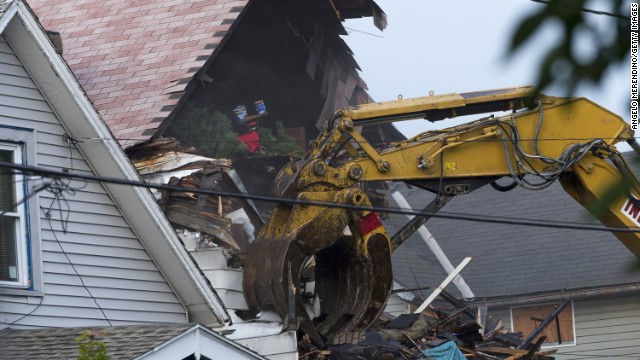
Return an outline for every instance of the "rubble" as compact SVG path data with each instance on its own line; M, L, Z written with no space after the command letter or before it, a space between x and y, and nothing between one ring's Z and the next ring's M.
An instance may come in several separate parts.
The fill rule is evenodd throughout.
M470 316L468 307L454 309L449 314L430 307L423 313L402 315L396 318L384 313L365 334L364 340L354 344L329 345L325 348L316 347L305 335L298 343L300 359L321 360L364 359L381 360L404 359L445 359L437 356L427 357L426 352L449 343L455 344L449 346L457 348L465 359L553 360L552 355L556 350L541 351L540 346L544 340L544 336L529 344L521 333L512 333L504 328L501 321L490 321L480 324L474 316ZM456 359L456 357L447 357L447 359Z

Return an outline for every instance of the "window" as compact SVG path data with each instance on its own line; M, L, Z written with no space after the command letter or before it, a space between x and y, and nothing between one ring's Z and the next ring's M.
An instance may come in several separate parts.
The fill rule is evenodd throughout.
M24 183L21 175L13 174L9 169L2 169L0 173L0 283L19 286L26 286L28 282L28 272L26 250L27 246L26 231L25 204L17 204L24 197ZM22 144L0 142L0 161L12 163L23 163L23 157Z
M0 168L0 294L38 296L42 294L42 270L40 250L40 234L38 196L34 196L23 202L30 189L37 183L25 176ZM35 131L11 126L0 125L0 161L19 164L37 165L35 147Z
M544 329L540 336L547 336L543 346L548 347L553 346L574 345L575 343L573 304L571 303L560 313L556 319ZM536 306L511 308L512 326L513 332L520 332L526 337L535 329L539 326L541 322L553 312L559 304L548 304Z

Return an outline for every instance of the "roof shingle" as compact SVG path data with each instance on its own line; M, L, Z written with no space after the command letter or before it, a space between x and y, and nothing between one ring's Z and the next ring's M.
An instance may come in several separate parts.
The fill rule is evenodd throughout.
M80 328L56 328L25 330L7 328L0 332L0 358L5 359L74 359L78 357L79 344L74 340L84 331L88 329ZM184 332L189 329L194 327L194 324L168 324L166 325L131 326L102 327L89 330L96 334L95 341L105 342L106 347L111 360L124 359L131 359L146 353L151 349Z
M171 96L183 91L197 69L201 68L227 33L248 0L115 0L104 1L92 0L76 0L53 4L46 0L30 0L30 4L45 28L61 32L64 44L64 56L82 86L116 137L124 147L149 139L160 124L159 118L164 119L179 101L179 96Z
M640 282L640 272L630 270L629 266L636 258L612 233L595 231L559 229L497 224L433 218L425 224L455 266L467 256L474 256L473 260L461 274L477 297L514 296L542 292L559 291L627 284L636 284ZM567 194L558 182L546 189L539 191L530 191L519 187L507 193L500 193L487 186L468 194L455 197L441 211L450 213L565 222L599 224L599 222ZM393 254L394 278L409 286L437 286L446 275L418 234L414 235ZM410 190L399 184L394 190L401 191L414 210L421 209L434 198L433 194L415 187ZM624 155L637 174L640 170L640 162L632 152ZM403 215L391 215L390 221L402 225L407 221ZM391 226L390 234L396 229Z

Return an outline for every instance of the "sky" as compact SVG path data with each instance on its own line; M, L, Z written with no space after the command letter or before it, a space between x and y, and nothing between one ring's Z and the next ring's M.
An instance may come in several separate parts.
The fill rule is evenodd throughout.
M482 1L464 0L375 0L388 16L388 27L382 32L375 27L371 18L350 20L345 23L349 35L344 37L362 70L361 75L368 85L370 95L377 101L394 100L401 94L404 98L427 96L431 90L437 94L494 89L524 85L533 85L537 79L539 63L546 51L559 37L558 24L548 24L520 51L513 56L508 56L509 41L519 22L528 15L547 5L527 0L486 0ZM584 96L619 115L626 121L631 121L628 100L630 92L630 62L609 70L599 86L583 86L577 89L575 96ZM414 120L396 124L397 128L408 137L430 129L453 126L461 121L447 120L433 124L423 120ZM587 21L597 25L606 33L605 27L610 18L602 15L585 14ZM593 52L590 41L584 37L575 43L578 52L586 57ZM589 2L588 7L599 10L609 10L602 0ZM548 95L564 95L561 90L551 88L543 92ZM631 150L625 143L617 147L623 151Z

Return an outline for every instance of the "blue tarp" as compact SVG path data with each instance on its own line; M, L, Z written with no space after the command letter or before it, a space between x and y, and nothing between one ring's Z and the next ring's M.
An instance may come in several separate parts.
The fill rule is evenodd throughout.
M434 348L423 351L423 354L433 360L465 360L465 357L453 341L449 341Z

